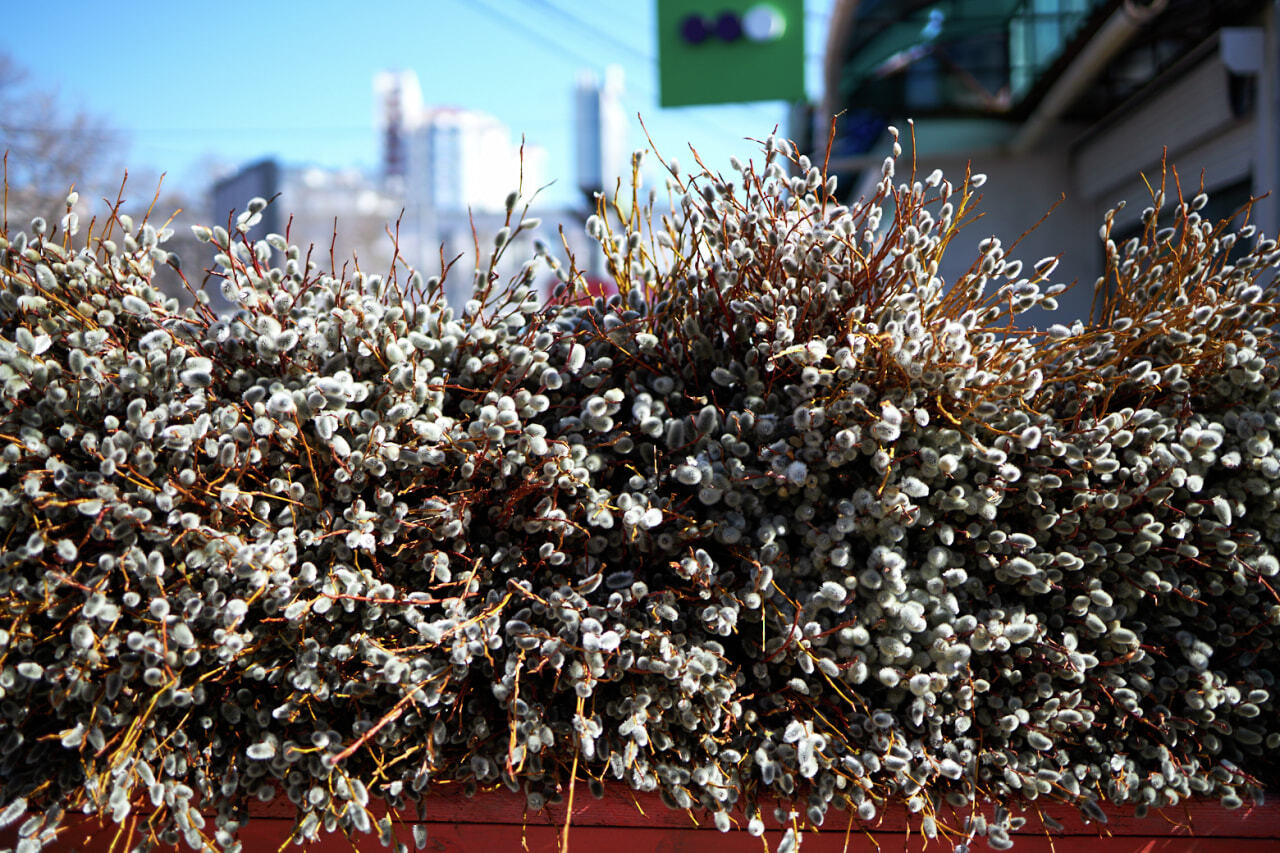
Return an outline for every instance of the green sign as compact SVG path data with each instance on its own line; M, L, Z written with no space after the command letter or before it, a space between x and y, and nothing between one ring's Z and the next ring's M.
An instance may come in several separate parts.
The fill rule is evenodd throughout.
M804 101L804 0L657 0L657 9L660 103L662 107L769 100Z

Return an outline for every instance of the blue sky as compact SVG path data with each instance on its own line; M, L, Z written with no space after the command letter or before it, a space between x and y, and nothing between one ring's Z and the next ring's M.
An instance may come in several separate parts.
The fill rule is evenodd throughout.
M687 144L693 142L708 163L726 167L729 154L752 155L756 148L743 137L764 138L777 123L785 129L786 109L782 103L667 109L657 107L653 0L430 0L393 2L222 0L218 3L66 0L51 5L31 2L8 4L0 47L29 71L31 84L57 91L66 105L92 111L123 132L130 144L124 160L133 170L166 171L183 190L198 191L212 162L234 167L272 154L290 163L374 167L378 157L371 78L382 68L409 68L419 74L426 103L480 109L498 116L518 136L548 149L548 177L558 181L549 198L560 201L573 197L571 88L577 71L617 63L626 69L628 113L641 112L662 154L688 160ZM809 93L817 96L818 65L831 0L807 0L806 9ZM645 139L633 121L631 146L641 148Z

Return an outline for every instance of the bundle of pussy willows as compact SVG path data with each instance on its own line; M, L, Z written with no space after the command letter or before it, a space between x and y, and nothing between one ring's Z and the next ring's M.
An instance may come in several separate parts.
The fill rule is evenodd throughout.
M586 298L579 269L541 248L510 282L493 272L527 221L514 194L507 226L480 258L475 297L457 314L442 304L439 277L326 273L280 235L248 240L263 203L256 199L232 227L199 230L213 246L212 281L236 306L217 318L202 297L186 310L152 286L168 230L116 214L82 238L39 222L0 241L0 822L17 825L22 853L49 843L72 811L136 827L132 844L187 843L231 849L255 799L295 803L299 840L336 830L392 836L393 820L446 789L521 791L533 810L581 791L626 786L760 834L779 808L817 826L833 808L866 822L899 807L937 844L1009 846L1011 833L1045 800L1069 802L1098 822L1114 802L1146 809L1207 797L1231 807L1276 783L1277 561L1280 411L1270 270L1280 258L1274 242L1199 218L1204 199L1156 196L1140 239L1106 245L1105 305L1094 320L1020 329L1014 315L1055 306L1054 260L1024 265L987 238L967 275L942 282L938 262L974 213L976 177L953 184L937 173L896 183L892 157L871 200L844 207L833 182L785 142L766 141L759 164L686 176L667 163L669 212L618 199L589 220L618 295ZM561 284L545 304L533 285L554 272Z

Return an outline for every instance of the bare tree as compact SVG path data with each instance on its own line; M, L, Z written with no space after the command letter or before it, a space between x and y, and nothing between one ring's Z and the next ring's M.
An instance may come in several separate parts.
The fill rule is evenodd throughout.
M56 93L31 84L27 72L7 55L0 54L0 149L6 156L7 204L4 212L9 223L25 225L30 218L40 215L55 224L65 211L64 200L73 183L87 200L109 194L113 197L123 173L118 160L125 143L122 135L100 117L86 111L65 108Z
M200 287L211 252L191 236L190 225L203 219L203 201L190 199L163 183L161 175L148 169L135 170L127 178L122 159L127 140L103 118L90 112L68 108L54 92L31 84L27 71L8 56L0 52L0 154L5 157L6 194L3 215L9 227L25 228L33 217L43 217L50 228L57 227L66 211L66 198L73 185L81 197L76 209L83 221L106 212L102 203L141 222L146 215L158 227L172 219L173 236L165 248L192 263L184 273L193 287ZM184 305L192 302L191 294L177 270L166 265L157 271L156 283L167 293L177 297Z

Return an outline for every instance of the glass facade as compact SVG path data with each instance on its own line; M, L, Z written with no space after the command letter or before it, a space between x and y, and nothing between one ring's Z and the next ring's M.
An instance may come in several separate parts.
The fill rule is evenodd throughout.
M888 113L916 115L1001 115L1011 112L1031 90L1036 80L1059 58L1105 0L944 0L924 3L911 0L871 0L859 6L841 77L841 95L847 105Z
M1099 5L1098 0L1025 0L1015 14L1011 16L1008 26L1008 40L1010 59L1010 86L1014 102L1021 99L1045 70L1060 57L1064 49L1080 31L1094 7Z
M1123 10L1121 0L865 0L858 4L839 62L837 103L851 115L888 117L1022 119L1028 114L1061 71L1113 13ZM1160 14L1142 24L1132 39L1074 103L1063 118L1096 121L1195 50L1222 26L1251 26L1263 3L1258 0L1168 0Z

